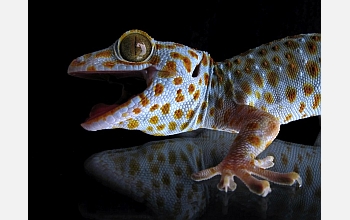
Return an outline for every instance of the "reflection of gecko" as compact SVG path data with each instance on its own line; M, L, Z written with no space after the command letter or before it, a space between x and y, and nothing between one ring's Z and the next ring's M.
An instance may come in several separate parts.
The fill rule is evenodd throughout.
M273 166L273 157L267 157L259 160L255 159L275 138L279 132L280 124L320 114L321 109L320 74L320 34L311 34L289 37L266 44L222 62L214 62L207 53L176 43L155 41L147 33L137 30L125 32L116 43L106 49L85 55L73 60L68 69L70 75L86 78L99 78L105 74L112 74L116 77L140 77L145 79L147 86L145 90L120 105L97 105L92 111L88 120L81 125L86 129L93 130L119 128L140 130L153 135L169 135L202 128L213 129L239 133L226 157L217 166L192 174L191 178L197 181L208 179L216 175L222 175L218 188L226 191L235 189L234 176L240 178L253 193L265 196L271 191L268 181L289 186L297 180L301 186L301 177L296 173L278 173L265 170ZM138 47L139 42L146 46L147 52ZM267 180L258 180L250 174L258 176Z
M216 207L212 202L216 203L222 199L223 204L229 203L230 213L237 217L235 210L239 209L241 213L250 213L242 219L249 219L251 215L258 219L285 219L285 215L290 219L320 219L321 199L320 138L316 141L314 146L308 146L286 142L275 139L267 149L259 155L259 159L272 154L276 159L276 163L272 170L279 172L283 172L287 170L297 170L304 179L304 187L300 189L273 186L273 191L268 200L258 196L254 197L250 192L242 188L237 188L234 194L230 194L235 198L230 200L228 195L219 193L215 189L216 181L204 181L200 184L190 179L191 173L201 168L215 165L221 161L229 151L230 145L238 134L202 129L201 133L196 131L194 136L179 137L158 141L149 142L139 146L105 151L94 154L85 161L85 168L88 174L104 185L139 202L144 202L153 212L157 219L198 219L194 217L200 215L204 212L213 216L215 212L216 219L230 219L227 213L221 217L222 213ZM107 200L111 197L107 195L102 197ZM207 219L204 213L201 219ZM115 193L111 198L115 201ZM94 209L94 213L102 214ZM101 204L97 202L99 208Z

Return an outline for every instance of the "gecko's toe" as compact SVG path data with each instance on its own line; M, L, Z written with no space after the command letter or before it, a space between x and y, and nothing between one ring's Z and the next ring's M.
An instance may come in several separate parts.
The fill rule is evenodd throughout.
M236 189L237 185L234 181L233 176L234 175L225 174L227 175L222 175L220 182L217 184L217 188L222 191L228 192L229 191L234 191Z
M199 181L209 179L217 175L221 175L221 179L217 186L219 190L226 191L224 192L233 191L236 189L237 185L234 181L235 176L241 180L248 188L252 192L263 197L269 194L271 190L269 181L277 184L284 185L291 185L298 181L300 187L302 185L302 181L300 175L294 172L286 173L281 173L265 170L266 167L270 167L273 157L267 157L267 158L260 160L257 162L247 162L238 166L228 165L222 163L214 167L200 171L196 173L191 176L193 180ZM263 180L258 179L253 176L257 176L263 179ZM255 164L258 163L259 167Z

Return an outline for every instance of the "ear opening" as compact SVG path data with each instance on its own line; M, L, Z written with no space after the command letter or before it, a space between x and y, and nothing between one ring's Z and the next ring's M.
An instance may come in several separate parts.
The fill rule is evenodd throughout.
M192 73L192 77L194 77L194 78L198 76L199 74L199 63L195 68Z

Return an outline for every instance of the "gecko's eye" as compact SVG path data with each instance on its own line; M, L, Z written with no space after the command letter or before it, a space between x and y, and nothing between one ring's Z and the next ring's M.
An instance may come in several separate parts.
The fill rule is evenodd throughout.
M154 46L154 40L146 33L142 31L136 30L132 30L123 34L114 46L114 49L118 57L126 61L133 62L143 62L148 60L151 56L153 52Z

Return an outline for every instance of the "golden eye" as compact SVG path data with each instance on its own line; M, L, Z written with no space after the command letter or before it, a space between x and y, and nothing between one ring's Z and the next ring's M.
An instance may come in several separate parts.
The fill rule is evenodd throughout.
M142 31L136 30L132 30L123 34L115 45L118 47L114 49L116 50L118 55L123 59L130 62L143 62L148 60L152 54L154 45L154 41L153 40L149 35Z

